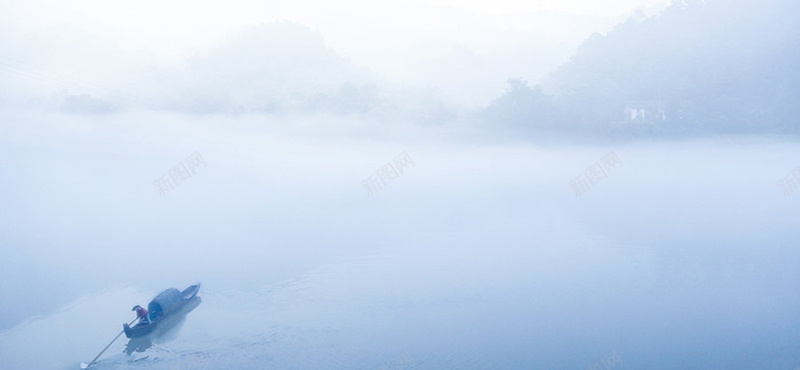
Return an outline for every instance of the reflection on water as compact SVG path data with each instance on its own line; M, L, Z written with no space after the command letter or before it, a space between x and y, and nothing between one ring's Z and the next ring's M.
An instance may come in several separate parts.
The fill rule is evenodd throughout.
M148 349L151 348L153 343L149 336L145 336L143 337L130 339L126 345L125 350L126 355L130 355L135 352L143 352Z
M154 343L162 344L167 343L176 339L180 331L186 320L187 315L197 307L202 301L201 296L195 296L178 311L170 315L163 318L157 322L157 327L150 333L144 336L136 338L131 338L126 345L125 352L128 356L136 352L141 353L152 347Z
M767 350L767 345L750 339L771 335L789 339L792 335L774 324L785 322L781 317L766 318L740 301L740 311L731 311L729 303L743 294L759 295L755 292L719 289L709 294L714 279L681 288L681 292L657 289L666 279L672 286L686 278L678 266L671 276L662 276L653 268L647 251L631 251L621 256L617 249L598 243L575 248L576 240L561 245L573 258L539 252L537 261L520 253L490 259L451 255L398 255L357 258L318 268L300 278L250 291L206 283L202 308L181 317L152 337L131 340L124 346L113 348L96 365L97 369L294 369L378 369L399 364L404 369L514 369L547 368L584 369L613 352L630 368L694 368L674 363L662 367L650 366L641 354L666 348L710 350L711 338L725 334L728 349L742 349L742 356ZM62 326L88 306L91 313L102 313L97 307L127 306L136 292L124 289L84 298L61 314L45 317L0 335L5 368L77 368L77 363L91 358L102 345L103 335L119 323L82 332ZM75 334L76 340L63 345L71 349L50 351L46 361L33 355L37 348L20 342L26 338L64 337ZM749 325L745 337L727 323L728 318L716 314L724 306L743 320L758 319L762 326ZM776 358L792 361L788 348L768 348ZM720 276L727 276L740 266L718 267ZM564 279L561 271L582 271L578 278ZM495 272L498 258L508 267L501 275ZM716 358L734 369L739 359ZM641 267L625 266L630 257L641 262ZM703 333L687 330L686 326L703 325ZM458 242L467 250L474 246L464 238ZM50 330L38 331L40 322ZM692 360L703 361L707 353ZM689 303L680 297L694 297ZM756 346L755 352L743 351ZM760 297L769 299L766 291Z
M176 339L179 332L186 320L187 315L197 307L202 301L201 296L195 296L178 311L158 321L157 326L151 333L142 337L130 339L126 345L125 353L130 355L136 352L143 352L152 347L153 343L166 343Z
M415 369L584 369L596 364L635 369L792 368L800 365L796 328L800 323L796 237L796 204L776 190L773 177L796 165L790 154L799 152L796 145L709 148L705 145L678 144L637 147L502 151L468 150L440 153L438 149L412 148L417 166L400 182L370 198L360 191L361 167L339 168L323 188L293 192L236 189L199 205L188 195L208 183L204 196L232 181L220 174L219 184L199 181L162 201L186 201L160 204L159 222L172 234L174 224L198 225L173 239L131 240L158 250L157 287L136 281L151 291L117 287L78 299L57 312L29 320L0 334L0 369L73 369L94 357L118 331L133 302L150 300L163 281L203 280L203 306L177 321L172 329L145 341L116 342L96 366L100 369L377 369L394 365ZM613 148L626 165L608 181L577 198L568 181ZM71 270L89 271L71 282L94 281L118 273L117 251L99 249L108 256L92 261L92 269L70 266ZM297 174L275 172L255 178L259 184L283 175L295 186ZM190 245L196 252L175 264L176 257ZM124 229L151 230L153 224L135 228L126 223ZM228 216L228 210L248 210L239 216ZM326 156L339 159L334 148Z

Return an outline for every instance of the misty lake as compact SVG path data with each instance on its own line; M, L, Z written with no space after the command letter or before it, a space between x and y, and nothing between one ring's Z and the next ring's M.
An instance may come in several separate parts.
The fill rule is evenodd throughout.
M798 270L797 227L800 192L783 190L778 183L800 165L800 143L778 138L745 136L710 139L539 145L515 140L454 133L440 127L381 126L366 120L326 117L295 119L264 115L200 116L161 113L133 113L93 116L39 113L9 114L0 125L0 187L2 191L0 283L0 367L6 369L76 369L93 358L133 316L130 306L146 303L163 289L201 282L202 303L173 330L144 347L126 353L127 338L119 338L93 369L569 369L650 368L717 369L793 368L800 365Z

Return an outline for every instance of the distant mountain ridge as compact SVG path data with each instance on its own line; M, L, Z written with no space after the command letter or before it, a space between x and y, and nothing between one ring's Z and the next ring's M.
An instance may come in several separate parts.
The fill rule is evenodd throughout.
M794 133L799 133L800 99L800 25L797 21L800 3L787 0L748 1L744 0L677 0L658 16L642 19L631 18L604 36L595 35L583 43L573 58L544 79L541 86L531 87L521 80L510 81L509 90L486 109L486 118L493 124L535 129L615 134Z
M170 95L170 108L201 113L212 112L256 111L277 113L288 110L314 110L315 95L337 95L343 90L359 92L362 85L371 85L374 80L369 71L357 67L327 47L320 33L298 24L289 22L277 22L248 28L224 45L205 55L192 57L182 68L165 71L162 80Z

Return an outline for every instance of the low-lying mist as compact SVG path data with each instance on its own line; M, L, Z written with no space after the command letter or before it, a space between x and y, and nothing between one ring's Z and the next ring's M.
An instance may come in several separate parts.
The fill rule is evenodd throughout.
M379 368L400 356L422 368L589 368L594 362L636 368L789 368L800 364L793 327L798 318L796 224L798 194L777 184L799 166L797 143L773 137L749 136L670 141L534 144L443 126L388 125L347 116L197 115L157 112L84 115L22 112L6 113L0 125L0 167L3 202L0 271L0 361L4 368L74 368L92 358L132 316L129 310L164 289L201 281L203 302L186 320L175 340L158 343L145 353L122 354L122 340L104 356L97 368L119 368L135 363L148 368L178 368L196 354L207 368Z

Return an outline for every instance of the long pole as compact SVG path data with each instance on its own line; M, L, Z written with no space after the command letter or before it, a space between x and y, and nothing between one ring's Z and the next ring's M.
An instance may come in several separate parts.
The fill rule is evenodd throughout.
M89 364L84 368L88 368L92 366L107 349L123 334L124 330L119 333L116 336ZM138 316L137 318L130 322L128 325L132 324L139 319Z

